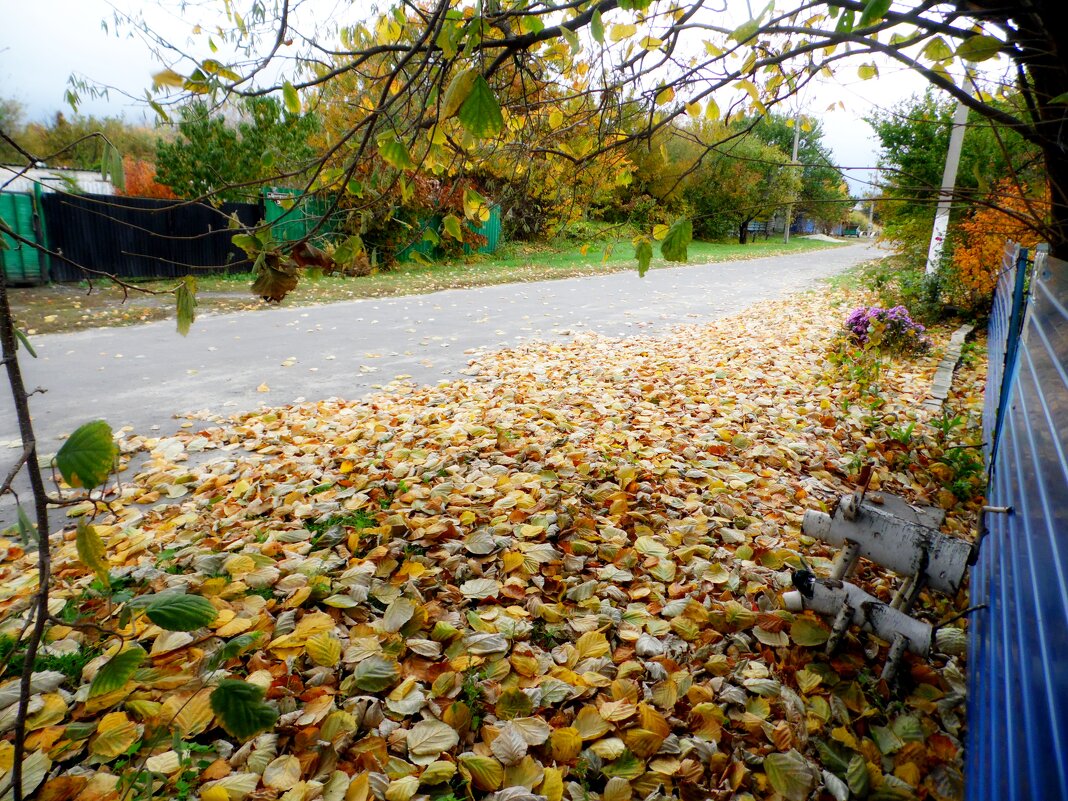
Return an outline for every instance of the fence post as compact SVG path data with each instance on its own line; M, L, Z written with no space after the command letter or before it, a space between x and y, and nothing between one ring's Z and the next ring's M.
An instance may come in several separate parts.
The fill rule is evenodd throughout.
M1007 405L1011 396L1010 392L1022 329L1023 313L1028 273L1028 260L1029 252L1027 248L1020 248L1016 260L1016 269L1011 311L1006 334L1006 347L999 391L999 399L992 439L990 466L994 465Z

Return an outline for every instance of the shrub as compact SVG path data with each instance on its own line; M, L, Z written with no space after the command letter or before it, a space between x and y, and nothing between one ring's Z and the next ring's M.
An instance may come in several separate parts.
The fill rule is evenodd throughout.
M850 314L844 324L851 338L858 344L895 352L924 352L930 348L931 342L925 333L926 327L912 320L907 307L899 305L888 309L877 306L859 307Z

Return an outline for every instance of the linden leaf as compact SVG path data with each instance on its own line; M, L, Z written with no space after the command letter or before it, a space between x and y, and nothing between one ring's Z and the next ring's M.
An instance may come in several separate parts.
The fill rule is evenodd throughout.
M772 787L789 801L805 801L815 784L816 776L806 759L796 750L792 749L785 753L773 753L766 756L763 764L764 770Z

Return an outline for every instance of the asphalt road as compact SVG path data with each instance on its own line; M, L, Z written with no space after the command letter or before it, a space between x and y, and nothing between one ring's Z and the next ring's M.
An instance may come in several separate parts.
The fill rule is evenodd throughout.
M54 453L64 436L86 420L104 418L115 429L128 425L143 433L156 429L165 434L176 430L175 415L205 409L221 415L302 400L362 396L402 374L419 383L454 378L477 353L534 340L562 339L587 330L614 336L656 333L679 323L698 323L737 313L754 302L814 286L818 280L883 254L863 242L845 247L785 256L656 270L641 279L633 273L446 291L430 294L201 317L184 339L170 322L33 337L39 359L22 358L27 386L48 389L31 400L41 454ZM20 449L13 408L8 400L0 410L0 467Z

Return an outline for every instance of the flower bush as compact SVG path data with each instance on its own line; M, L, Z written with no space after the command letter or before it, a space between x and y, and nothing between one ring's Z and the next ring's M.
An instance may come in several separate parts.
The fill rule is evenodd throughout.
M888 309L877 306L859 307L850 314L845 323L849 336L858 344L891 351L920 353L928 350L932 344L922 324L913 321L906 307L899 305Z

